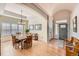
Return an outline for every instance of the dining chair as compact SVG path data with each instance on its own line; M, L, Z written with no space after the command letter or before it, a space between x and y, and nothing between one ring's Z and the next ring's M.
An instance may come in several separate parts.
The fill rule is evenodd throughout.
M66 46L66 56L74 56L74 47L70 47Z
M36 32L34 35L34 40L38 40L38 34Z
M20 44L20 40L17 39L16 36L12 35L11 34L12 38L13 47L17 48L18 47L19 49Z
M72 38L66 39L66 43L67 42L73 43L74 41L74 37L70 37Z
M74 54L75 56L79 56L79 43L75 45L74 48Z
M17 35L20 35L22 33L20 32L16 32Z
M24 42L24 48L27 48L32 47L32 36L27 36L27 37Z

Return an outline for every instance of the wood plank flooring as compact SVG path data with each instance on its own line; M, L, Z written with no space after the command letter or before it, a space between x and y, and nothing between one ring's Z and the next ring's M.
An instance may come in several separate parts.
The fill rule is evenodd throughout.
M12 45L11 37L6 38L7 37L5 37L0 40L6 39L4 40L9 39L8 41L1 42L1 56L64 56L65 54L65 49L63 48L58 48L55 43L57 43L53 41L54 43L53 44L49 43L51 44L41 41L34 41L33 39L33 43L32 48L26 49L21 50L23 49L14 49Z

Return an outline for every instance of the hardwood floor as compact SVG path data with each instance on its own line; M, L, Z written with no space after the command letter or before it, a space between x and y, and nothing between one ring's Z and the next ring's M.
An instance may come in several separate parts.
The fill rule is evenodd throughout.
M8 39L10 40L8 41L1 42L1 56L64 56L65 54L65 49L63 48L58 48L55 43L57 42L53 41L54 43L53 44L49 43L51 44L47 43L46 43L42 41L34 41L33 39L33 44L32 48L26 49L21 50L23 49L14 49L12 45L11 37L8 37L7 40ZM1 39L6 39L5 37Z

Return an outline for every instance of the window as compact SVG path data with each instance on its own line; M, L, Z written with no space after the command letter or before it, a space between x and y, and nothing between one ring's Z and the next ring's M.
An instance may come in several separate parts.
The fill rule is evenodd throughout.
M16 34L16 33L18 30L18 25L16 24L12 24L11 28L12 26L12 34Z
M1 35L4 35L2 36L7 35L16 34L16 32L20 32L23 33L23 25L13 24L6 23L2 23L2 30Z
M6 24L6 31L7 35L8 35L12 34L9 32L11 32L10 29L10 24Z
M11 34L10 31L11 33L10 28L10 24L6 23L2 23L2 33L0 34L4 35L8 35Z
M23 33L23 25L18 25L19 31L19 32Z
M66 25L62 25L59 27L63 28L66 28Z

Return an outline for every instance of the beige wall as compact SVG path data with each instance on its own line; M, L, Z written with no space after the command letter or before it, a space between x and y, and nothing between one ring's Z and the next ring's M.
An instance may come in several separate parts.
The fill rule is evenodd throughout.
M0 15L0 22L3 23L3 22L6 23L4 22L9 23L16 23L14 24L18 23L18 19L5 16Z
M0 14L2 14L4 10L6 4L4 3L0 3Z
M40 16L38 17L40 18L35 17L37 18L29 18L28 26L32 24L32 25L35 24L33 25L38 24L42 24L42 30L30 30L31 33L38 33L39 35L39 40L41 40L45 42L47 42L47 20L44 18Z
M73 11L71 15L71 20L69 21L71 21L70 25L71 37L73 36L77 38L79 38L79 4L78 4ZM73 19L76 15L77 17L77 31L78 29L77 33L73 32Z

